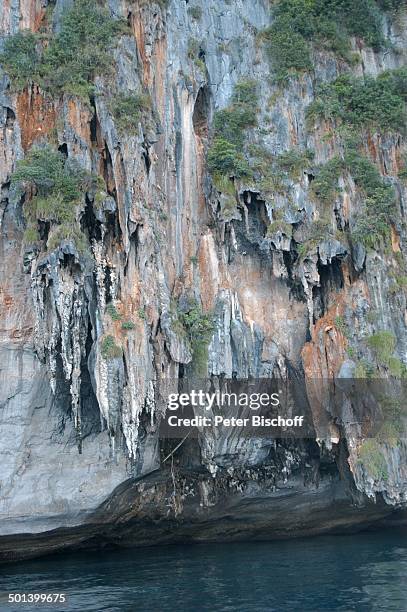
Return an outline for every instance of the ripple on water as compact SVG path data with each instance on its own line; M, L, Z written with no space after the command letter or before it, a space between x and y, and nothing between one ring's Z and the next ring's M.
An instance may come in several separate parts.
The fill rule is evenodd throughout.
M146 612L159 610L163 612L295 612L299 610L306 612L332 611L349 612L407 612L405 582L407 575L407 531L387 531L382 533L327 537L283 542L251 543L163 547L60 556L0 567L0 610L6 612L37 612L48 608L61 612ZM66 593L68 601L65 607L36 606L20 604L16 606L7 605L7 592Z

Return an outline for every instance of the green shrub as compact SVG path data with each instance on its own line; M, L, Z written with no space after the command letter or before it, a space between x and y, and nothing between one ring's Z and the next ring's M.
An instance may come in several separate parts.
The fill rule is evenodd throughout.
M343 316L336 316L335 319L335 327L344 335L346 335L348 330L347 331L347 326Z
M22 161L17 162L17 167L11 178L12 184L17 185L23 184L28 194L34 194L24 202L24 213L30 227L36 226L38 220L51 222L51 230L47 245L50 250L56 248L62 240L69 239L74 241L79 251L85 253L87 246L87 241L77 222L77 210L84 198L85 192L94 188L98 183L98 178L81 169L75 160L66 160L62 154L51 146L47 145L43 147L33 147ZM55 229L54 225L60 226Z
M311 49L311 43L334 52L349 62L351 58L349 36L358 36L364 38L367 44L375 48L382 47L385 43L382 33L382 20L380 12L374 0L306 0L277 0L274 6L274 20L272 26L261 35L266 40L273 70L278 80L287 79L292 73L312 70Z
M22 89L31 82L38 80L38 74L40 58L38 37L30 31L23 31L16 34L5 39L4 49L0 57L0 63L8 74L12 83L13 89L19 90Z
M370 362L364 359L360 359L362 360L357 361L355 371L354 377L357 379L373 379L375 372L375 366Z
M140 307L137 312L138 315L140 319L145 320L146 318L146 313L144 308Z
M394 423L387 421L385 421L376 436L377 441L381 444L387 444L391 447L395 447L399 445L400 440L403 436L403 426L400 422Z
M208 170L217 177L218 186L223 182L225 186L230 185L229 177L239 178L252 176L251 170L242 152L245 139L245 130L258 124L256 116L258 101L255 82L251 80L244 80L235 86L230 106L216 113L214 120L214 140L208 154Z
M210 340L215 328L213 318L210 314L204 314L198 303L193 303L187 312L178 313L178 319L186 333L191 345L193 353L193 360L192 365L195 376L206 376L207 372L208 352L208 347Z
M267 231L267 236L272 236L279 232L286 235L287 237L291 238L293 230L292 225L288 223L283 220L276 220L269 224Z
M398 177L402 180L405 181L407 180L407 155L405 152L402 158L402 162L401 167L398 173Z
M190 38L188 43L188 47L187 54L190 59L193 60L195 65L201 70L205 72L206 68L205 63L200 57L201 46L199 41L194 38Z
M112 360L116 358L120 358L122 355L122 348L116 345L114 337L109 334L102 339L101 344L101 354L104 360Z
M221 174L227 177L232 176L238 178L245 176L250 176L251 172L248 163L240 152L238 152L236 145L222 138L216 138L208 154L208 168L211 173Z
M135 324L131 321L124 321L121 326L122 330L128 331L130 330L134 330L135 328Z
M214 185L218 191L224 194L236 199L236 187L234 181L230 179L230 177L226 175L216 173L212 176Z
M406 368L402 361L398 358L393 356L390 356L388 362L388 367L390 375L396 378L401 378L405 376Z
M287 178L286 173L276 162L277 157L264 147L257 145L250 145L248 148L250 155L250 167L255 175L256 183L263 194L287 193L287 186L284 180Z
M377 0L378 5L384 10L387 11L395 12L399 10L403 7L405 7L405 0Z
M297 248L298 255L302 258L315 250L318 244L332 237L333 231L331 223L325 219L318 219L310 224L308 228L306 240L298 245Z
M258 98L256 92L257 86L254 81L249 80L238 83L235 87L230 106L216 113L214 120L215 134L217 138L221 138L238 147L243 147L245 136L245 130L251 127L255 127L257 123Z
M107 313L113 321L120 321L122 317L122 316L117 310L113 303L109 303L106 307L106 311Z
M344 169L344 162L340 157L335 156L326 163L316 168L316 174L315 178L312 182L311 190L320 201L328 204L335 200L338 195L338 181Z
M399 288L406 290L407 288L407 276L403 275L399 275L395 276L395 281Z
M116 35L123 32L123 23L112 18L107 9L92 0L76 0L71 8L67 10L61 22L61 27L59 33L51 39L49 46L44 51L41 70L45 87L54 93L65 92L83 97L93 92L92 82L95 75L104 75L110 73L112 69L112 54L110 50Z
M218 137L223 139L238 147L243 146L245 136L244 132L247 128L256 126L256 109L244 107L245 106L233 106L217 112L214 121L215 131Z
M195 304L186 312L178 314L180 320L192 341L197 342L202 341L210 337L214 329L214 325L212 315L204 314L198 305Z
M49 235L47 242L47 249L51 251L58 248L64 240L68 240L73 242L77 250L81 255L85 255L88 251L88 243L86 238L78 224L75 222L67 223L53 227Z
M29 224L25 230L24 232L23 239L23 243L26 245L31 245L35 244L40 241L40 239L37 227L33 224Z
M384 72L375 79L372 77L358 78L348 75L342 75L332 82L321 86L316 99L308 108L307 115L309 122L321 116L327 120L338 120L352 128L358 129L371 126L381 130L405 130L406 118L407 83L407 68L402 68L396 70Z
M77 201L70 201L64 200L60 194L56 193L46 197L37 196L33 198L31 202L24 206L24 210L29 217L44 221L49 221L61 224L65 223L67 224L75 222L75 208L78 203Z
M28 217L32 220L38 219L63 223L73 223L75 219L75 206L80 202L87 184L91 180L89 175L80 169L76 163L66 161L63 155L52 147L48 145L43 147L33 147L24 159L16 163L17 167L11 178L13 184L22 183L26 184L35 194L31 201L26 202L24 209Z
M269 43L268 46L268 51L272 64L273 71L277 80L281 81L286 79L291 75L300 72L310 71L313 66L311 58L309 46L305 38L299 33L294 31L290 31L286 24L279 20L269 29L268 34Z
M383 330L376 333L369 337L367 341L369 347L371 348L379 362L383 365L388 366L390 357L391 357L395 349L396 345L396 339L393 333L387 330Z
M188 42L188 45L187 54L190 59L194 59L194 58L198 57L200 49L200 42L195 38L191 37Z
M346 352L348 356L350 359L354 359L356 355L356 351L354 347L350 346L349 345L346 349ZM355 379L356 377L356 371L355 373Z
M359 449L358 456L359 454L358 463L362 465L368 474L375 480L386 480L388 477L387 464L380 444L374 439L368 439L363 441Z
M301 173L305 167L307 167L314 157L314 152L308 149L302 150L297 148L295 149L291 149L278 155L275 161L278 167L282 170L290 174L291 178L296 178Z
M188 7L188 13L192 18L196 20L200 20L202 16L202 8L198 6Z
M83 98L87 100L94 90L92 82L96 75L108 75L112 70L113 62L111 48L116 36L125 31L123 22L112 18L108 10L93 0L76 0L63 16L59 32L50 36L47 46L41 48L35 35L28 33L19 33L6 39L4 52L0 59L12 79L14 87L20 89L31 81L35 81L52 94L69 93Z
M361 190L364 196L363 206L357 217L354 225L351 229L353 240L363 243L368 248L377 248L383 241L386 245L390 239L390 222L396 218L396 195L393 187L385 182L373 163L353 149L349 149L345 156L345 163L356 184Z
M386 420L389 420L394 422L399 421L407 415L407 408L404 402L398 397L393 397L390 395L384 395L380 397L380 403L382 410L383 415Z
M129 131L133 132L137 130L139 121L148 115L152 113L152 104L150 96L144 93L140 94L120 94L115 97L111 105L113 114L116 124L120 131L125 132Z

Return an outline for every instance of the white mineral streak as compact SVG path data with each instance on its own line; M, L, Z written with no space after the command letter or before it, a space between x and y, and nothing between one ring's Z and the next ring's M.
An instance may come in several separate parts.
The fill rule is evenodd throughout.
M81 363L84 350L84 345L81 332L83 328L82 318L81 316L82 306L80 301L78 298L75 290L75 298L72 309L73 325L71 330L72 344L72 360L71 383L70 388L72 409L74 416L76 429L80 426L80 396L81 374Z
M103 253L103 239L100 243L95 241L94 240L92 248L95 260L95 272L96 280L97 298L98 308L100 315L103 315L106 306L105 283L105 270L106 262ZM101 332L101 330L97 330L99 335ZM102 237L103 235L103 229L102 231ZM97 322L100 324L100 321Z
M55 395L56 387L56 372L57 368L56 355L56 348L60 334L60 330L58 318L54 316L52 322L52 328L49 342L48 347L48 359L50 375L50 382L52 391Z
M111 266L110 273L110 292L111 298L113 302L114 303L117 298L118 290L118 284L117 275L115 271L113 266Z
M125 388L125 392L123 400L122 415L122 423L123 431L129 455L131 458L135 458L137 449L138 439L138 430L140 418L140 415L143 409L143 393L139 392L142 390L137 389L133 369L129 367L128 374L128 382Z
M97 351L95 372L96 384L96 394L101 415L105 422L108 429L110 429L109 408L108 385L108 378L109 374L107 361L102 356L99 351Z
M71 317L73 306L73 300L74 284L73 280L64 270L57 274L58 281L55 290L57 294L56 299L56 306L60 321L61 329L61 355L64 373L67 381L71 380L72 370L72 360L71 331L70 327L71 321Z
M54 394L56 390L57 364L57 354L61 357L64 376L70 384L71 406L76 429L80 425L80 404L81 362L84 354L87 331L87 324L82 315L83 305L82 287L75 281L69 268L62 268L57 264L47 267L41 275L34 265L31 274L31 288L33 297L35 316L35 346L39 357L47 362L51 390Z

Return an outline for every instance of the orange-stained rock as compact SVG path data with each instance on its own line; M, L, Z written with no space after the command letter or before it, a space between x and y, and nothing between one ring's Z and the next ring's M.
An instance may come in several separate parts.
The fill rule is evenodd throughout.
M392 251L395 252L399 252L401 251L400 244L400 238L395 227L391 224L391 235Z
M20 29L28 29L32 31L37 32L40 28L44 18L46 10L43 4L42 0L25 0L24 2L20 2Z
M374 140L370 134L368 134L367 140L367 144L370 155L372 159L375 163L378 159L378 151L377 144Z
M24 151L27 151L36 141L46 139L55 128L56 122L56 114L54 104L51 99L44 96L37 85L33 85L29 88L25 88L22 92L18 94L16 107L18 120L21 131L21 140Z
M141 12L140 10L132 14L130 19L132 30L136 39L137 47L143 66L143 81L145 86L151 83L150 73L151 65L146 53L145 40L145 36L144 25Z
M91 133L90 128L91 114L87 106L81 104L77 99L71 98L68 102L68 116L67 118L68 122L73 129L76 135L86 142L90 144L91 140Z
M306 343L302 351L302 355L303 365L306 376L313 378L333 378L338 372L342 363L346 357L346 352L347 340L336 324L336 317L343 316L345 305L345 299L343 295L338 297L338 301L326 314L326 315L317 321L313 329L311 342Z

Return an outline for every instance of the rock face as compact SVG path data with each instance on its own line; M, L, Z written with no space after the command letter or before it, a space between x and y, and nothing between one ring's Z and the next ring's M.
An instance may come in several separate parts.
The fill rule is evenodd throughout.
M397 403L407 362L405 228L407 200L404 133L363 123L357 157L346 151L346 122L332 116L307 118L307 109L319 97L319 87L345 73L368 79L405 65L407 37L406 13L381 14L383 29L392 44L372 50L362 38L350 38L351 65L328 50L311 44L313 68L276 82L266 36L273 21L269 0L145 1L108 0L109 17L126 23L111 49L112 72L94 75L94 88L89 98L67 91L52 92L36 77L16 88L5 64L0 69L0 380L0 558L12 559L70 547L110 542L144 544L182 540L281 537L363 527L386 520L402 520L407 501L407 444L402 432L404 406ZM159 440L163 382L190 376L239 379L273 377L303 379L314 421L331 414L327 381L366 377L389 378L394 393L381 436L372 442L351 419L355 406L347 404L348 424L332 420L332 435L303 440L244 439L206 434L179 446L177 440ZM85 246L74 234L60 235L56 220L38 213L35 241L24 238L35 187L12 179L19 161L46 144L100 181L86 186L74 212ZM0 6L1 46L22 29L57 36L73 4L65 0L19 0ZM240 107L236 91L253 89L251 125L243 126L242 159L251 171L228 170L221 176L209 163L221 111ZM353 230L369 197L355 169L362 157L375 169L375 189L394 190L394 215L388 222L388 238L371 245ZM116 100L123 93L148 97L132 125L121 122ZM323 169L335 158L345 160L327 197L321 196ZM198 347L188 321L212 322ZM376 404L366 401L363 414L374 417Z

